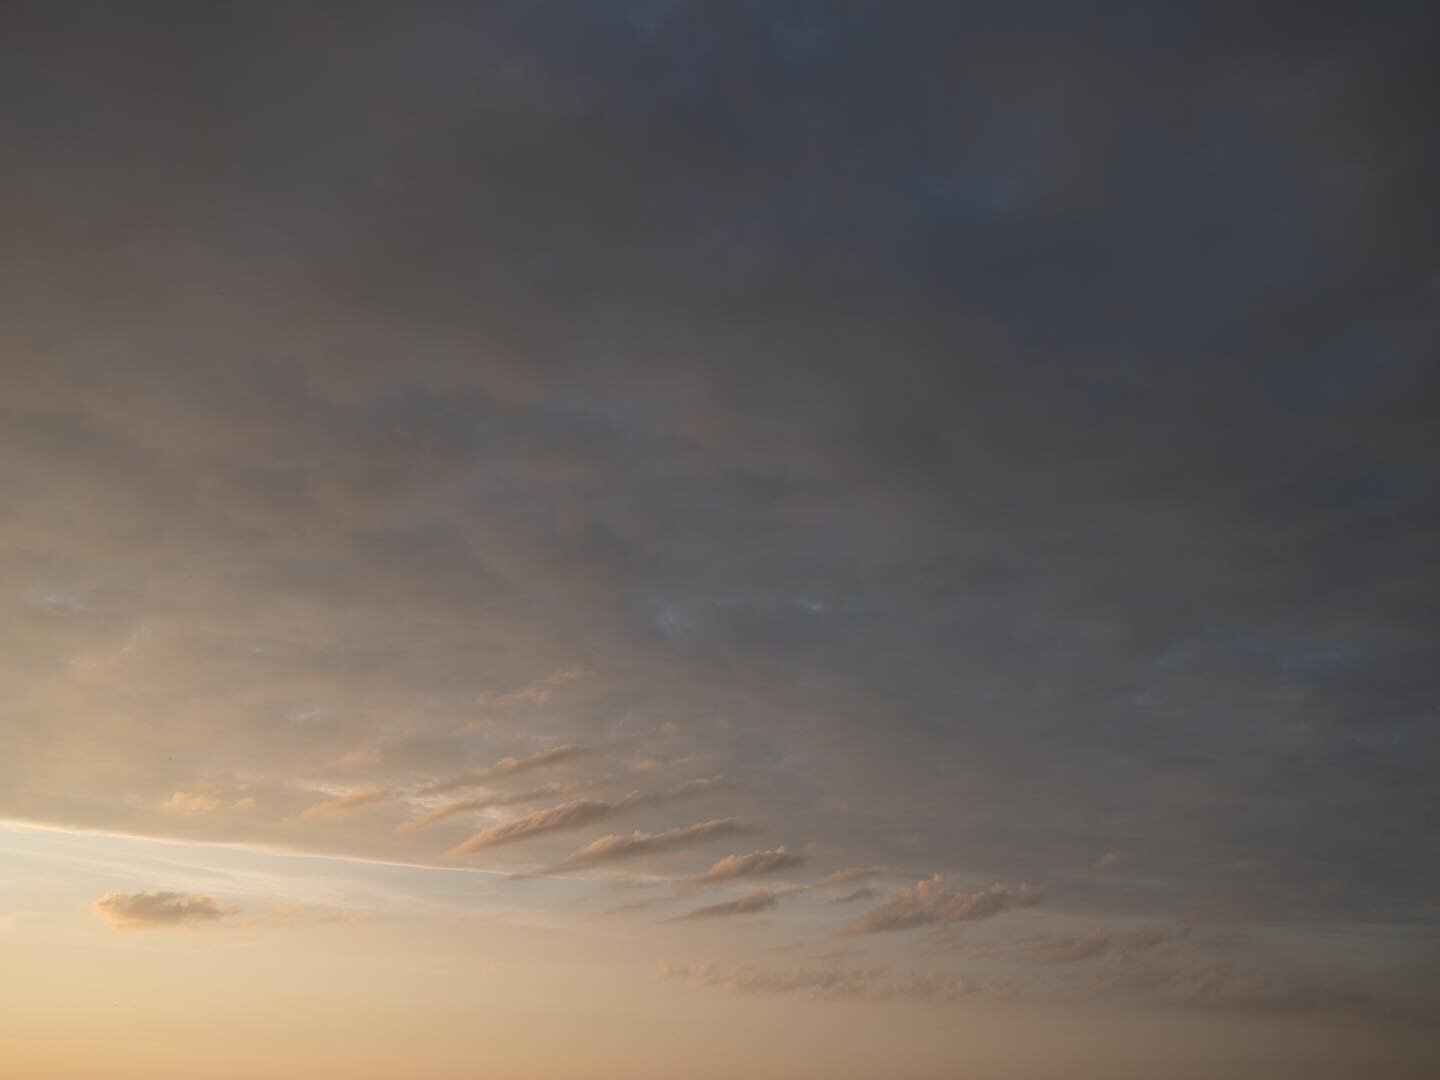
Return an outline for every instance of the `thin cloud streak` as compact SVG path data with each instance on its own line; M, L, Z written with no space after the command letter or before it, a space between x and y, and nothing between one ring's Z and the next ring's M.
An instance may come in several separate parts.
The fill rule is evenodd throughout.
M298 819L311 820L315 819L330 820L340 820L360 809L390 800L395 797L395 793L387 789L371 788L364 788L352 791L336 799L313 805L300 812Z
M801 867L807 864L808 860L805 856L787 851L785 846L771 850L754 852L746 855L732 854L718 861L702 873L682 882L681 889L684 893L725 884L738 879L767 875Z
M734 818L724 818L671 829L658 833L633 832L628 838L613 834L596 840L568 856L553 868L553 872L616 862L634 858L683 850L720 839L751 835L756 831L752 826L744 825Z
M461 814L493 808L520 805L575 792L584 788L596 787L605 781L597 781L589 784L579 785L555 782L521 792L493 794L449 803L423 817L401 824L396 831L413 832L428 828Z
M674 917L666 921L674 922L760 913L777 907L781 894L768 890L755 890L735 900L704 906Z
M851 936L903 930L929 926L954 924L984 920L1013 909L1032 906L1041 900L1040 891L1023 884L1015 889L998 883L968 894L949 891L944 874L937 874L907 889L886 904L867 913L842 930L842 934Z
M701 796L724 788L728 782L724 777L716 776L691 780L668 790L647 795L635 791L616 802L600 800L576 800L529 814L482 830L447 853L447 859L460 858L480 851L550 833L580 828L638 808L656 806Z
M440 794L463 789L567 763L597 753L594 749L586 746L570 744L539 751L525 758L505 757L489 766L470 770L463 774L435 784L426 789L426 794Z

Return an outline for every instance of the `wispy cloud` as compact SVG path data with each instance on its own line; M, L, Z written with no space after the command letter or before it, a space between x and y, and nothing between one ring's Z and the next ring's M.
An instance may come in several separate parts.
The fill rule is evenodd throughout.
M828 901L828 903L835 905L841 905L858 902L864 900L876 898L879 894L873 887L864 886Z
M782 846L773 850L759 851L744 855L732 854L718 861L705 871L683 882L682 889L689 891L725 884L738 879L766 875L804 866L808 861L805 856L787 851L786 847Z
M1025 951L1025 958L1032 963L1042 965L1061 965L1081 962L1104 955L1109 952L1114 942L1113 935L1096 931L1084 935L1072 936L1044 936L1031 941Z
M925 926L955 924L986 919L1015 908L1032 906L1041 899L1040 891L1023 884L1014 888L996 883L988 888L968 893L958 893L948 890L944 874L937 874L907 889L886 904L867 913L844 929L843 933L853 935L902 930Z
M884 873L884 867L854 867L832 872L816 883L815 888L836 887L853 885L875 879Z
M659 902L654 899L633 902L602 910L587 913L585 918L595 920L624 917L641 913L655 906Z
M520 705L544 705L564 686L583 679L591 674L590 670L580 665L570 665L556 670L536 680L519 690L500 694L483 694L477 699L480 704L504 708Z
M752 834L754 827L744 825L734 818L724 818L671 829L657 833L634 832L628 837L612 834L596 840L568 856L554 869L563 870L621 861L633 858L682 850L720 839Z
M125 931L164 928L193 928L201 924L218 920L231 913L217 900L209 895L162 891L134 893L107 892L94 902L94 911L116 930Z
M394 797L394 793L387 789L373 788L363 788L352 791L341 797L313 805L305 809L297 816L301 819L341 820L360 809L390 800Z
M755 890L735 900L704 906L675 917L668 921L681 921L761 913L774 908L779 904L780 894L769 890Z
M598 786L601 781L592 784L578 785L554 782L520 792L491 794L452 802L423 817L402 824L398 829L403 832L415 831L427 828L459 815L493 808L520 805L575 792L581 789Z
M746 964L723 970L711 961L696 965L673 965L662 961L658 975L661 980L688 981L733 995L800 995L823 1000L867 999L876 1000L905 1000L939 1003L953 1001L971 992L972 988L964 979L934 971L914 971L892 978L885 967L848 969L842 963L819 967L798 966L786 969L768 969Z
M576 800L529 814L482 830L447 853L447 858L458 858L480 851L554 832L580 828L641 807L662 805L700 796L725 787L728 783L724 777L695 778L668 790L649 794L633 792L618 801L590 800Z
M428 790L432 795L458 790L563 764L596 753L593 748L574 744L555 747L539 751L524 758L506 757L487 767L472 769L458 776L432 785Z
M162 806L167 812L182 816L196 816L211 813L221 806L220 800L201 793L182 791L175 791Z

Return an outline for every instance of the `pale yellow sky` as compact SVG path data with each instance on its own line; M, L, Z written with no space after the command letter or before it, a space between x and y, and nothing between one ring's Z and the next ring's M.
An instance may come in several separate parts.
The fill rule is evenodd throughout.
M1305 1014L1257 1016L1241 1010L1040 1001L946 984L941 973L955 961L928 950L881 949L824 934L809 920L772 913L735 925L665 924L642 918L585 916L628 893L596 884L569 892L578 902L521 902L485 874L9 824L1 827L0 1009L5 1017L0 1070L13 1077L234 1078L269 1075L341 1078L502 1076L528 1078L730 1076L860 1078L895 1073L917 1077L1085 1077L1348 1076L1403 1055L1415 1067L1388 1075L1420 1077L1436 1061L1423 1029ZM126 922L102 902L159 884L186 900L178 914ZM971 974L991 970L986 952L1024 947L1006 936L976 939L957 953ZM1016 931L1020 942L1067 926L1047 920ZM195 908L197 896L215 900L219 909Z

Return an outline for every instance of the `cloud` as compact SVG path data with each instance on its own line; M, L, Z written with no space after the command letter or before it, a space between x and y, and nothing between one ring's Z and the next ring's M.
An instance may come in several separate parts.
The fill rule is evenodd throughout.
M1026 951L1026 959L1031 963L1042 965L1059 965L1081 962L1104 955L1109 952L1114 942L1112 935L1096 931L1082 936L1046 936L1035 939Z
M427 828L461 814L492 808L523 804L574 792L582 786L592 787L598 784L577 785L553 782L526 791L488 795L452 802L423 817L402 824L398 830L403 832L416 831Z
M602 910L587 913L585 918L595 920L622 917L641 913L655 906L658 901L651 899L633 902Z
M472 769L461 775L433 785L428 789L428 793L437 794L479 785L496 780L516 776L566 763L596 753L591 747L569 744L536 752L525 758L505 757L487 767Z
M384 751L380 745L367 745L355 749L343 755L339 760L342 765L354 768L378 765L382 758Z
M580 665L571 665L559 669L534 681L520 690L496 695L482 694L477 700L482 704L504 708L520 705L545 705L558 690L568 684L588 677L592 672Z
M297 815L301 819L341 820L357 810L389 800L394 797L394 793L387 789L373 788L361 788L335 799L310 806Z
M634 792L615 802L600 800L576 800L529 814L482 830L450 851L446 857L456 858L491 848L554 832L580 828L640 807L662 805L703 795L724 788L729 783L723 776L693 779L668 790L648 795Z
M491 827L477 833L447 853L447 858L457 858L498 846L553 832L578 828L609 818L616 813L617 805L599 800L576 800L535 812Z
M196 816L211 813L221 805L219 800L203 794L176 790L162 806L167 812L183 816Z
M566 857L555 869L560 870L589 866L681 850L719 839L752 834L754 828L740 824L735 818L724 818L671 829L658 833L633 832L628 838L612 834L596 840Z
M936 874L904 891L886 904L867 913L844 929L843 933L853 935L902 930L925 926L955 924L986 919L1015 908L1032 906L1041 899L1040 891L1025 885L1013 888L996 883L988 888L969 893L954 893L947 889L944 874Z
M879 894L873 887L865 886L828 901L828 903L835 905L843 905L877 897Z
M836 887L855 884L873 879L880 876L884 873L884 869L880 867L854 867L833 872L827 875L815 884L815 888Z
M973 991L965 979L933 971L913 971L892 979L885 967L847 969L842 962L821 967L798 966L786 969L769 969L743 963L723 971L713 962L690 965L661 963L657 976L662 980L688 981L732 995L801 995L821 1000L865 999L883 1001L921 1001L938 1004L953 1001Z
M1116 852L1108 851L1099 857L1093 864L1094 869L1104 869L1118 864L1123 861L1123 856Z
M755 890L735 900L704 906L673 918L668 921L683 921L717 917L753 914L772 909L778 905L781 894L768 890Z
M719 885L742 878L766 875L800 867L809 861L802 855L788 852L785 846L773 850L759 851L744 855L732 854L716 862L704 872L687 880L682 886L687 890L691 890Z
M161 891L134 893L107 892L94 902L94 910L115 929L123 931L176 927L191 928L220 919L231 913L216 899L208 895Z

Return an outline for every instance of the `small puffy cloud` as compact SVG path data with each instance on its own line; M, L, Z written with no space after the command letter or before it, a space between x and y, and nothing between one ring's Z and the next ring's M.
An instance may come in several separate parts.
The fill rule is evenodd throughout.
M1093 864L1094 869L1105 869L1120 864L1123 860L1123 856L1116 852L1111 851L1103 853Z
M592 748L570 744L539 751L524 758L506 757L487 767L472 769L461 775L438 783L432 786L429 791L436 794L477 786L482 784L564 764L595 753Z
M772 909L778 905L780 897L778 893L768 890L755 890L735 900L704 906L674 918L669 921L683 921L719 917L754 914Z
M362 788L350 792L338 798L310 806L297 815L302 819L315 820L341 820L358 810L392 799L395 795L387 789L371 788Z
M700 796L725 787L728 783L723 776L693 779L668 790L649 794L634 792L615 802L591 799L576 800L538 811L484 829L453 849L446 857L455 858L491 848L554 832L581 828L639 807L662 805Z
M806 856L789 852L783 846L773 850L759 851L744 855L732 854L718 861L703 873L689 879L684 884L687 889L697 889L725 884L738 879L766 875L800 867L807 863Z
M682 850L716 840L751 834L753 829L740 823L734 818L724 818L671 829L658 833L633 832L629 837L612 834L596 840L568 856L555 869L561 870L621 861L627 859Z
M197 816L211 813L222 805L219 800L200 793L181 791L175 791L162 806L167 812L182 816Z
M844 933L854 935L902 930L926 926L955 924L986 919L1015 908L1032 906L1040 900L1040 891L1025 885L1013 888L997 883L988 888L968 893L958 893L949 891L944 874L936 874L904 891L888 903L865 914L845 929Z
M662 762L653 758L641 758L632 762L629 770L632 774L641 775L647 775L656 771L662 767Z
M160 928L193 928L205 923L216 921L230 914L219 901L209 895L162 891L135 893L108 892L94 902L94 911L116 930L127 931Z
M859 888L828 901L829 904L842 905L876 898L879 894L872 886L863 886Z

